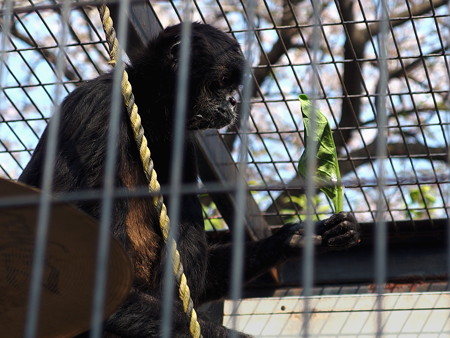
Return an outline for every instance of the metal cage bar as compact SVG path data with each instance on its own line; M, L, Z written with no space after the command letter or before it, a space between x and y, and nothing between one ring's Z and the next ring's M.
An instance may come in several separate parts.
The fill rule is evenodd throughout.
M232 241L234 245L231 327L239 329L240 298L260 292L268 296L292 287L302 301L302 326L296 329L304 336L315 336L314 303L318 294L329 292L328 287L346 288L349 282L362 290L376 293L377 326L374 335L383 336L384 314L390 311L387 294L390 282L413 284L419 280L432 283L447 283L449 267L448 231L450 179L449 129L450 125L449 13L448 0L432 0L421 3L410 1L272 1L206 1L110 1L121 41L131 62L138 51L164 27L173 23L196 21L212 24L228 32L240 42L251 66L241 93L241 119L238 126L197 134L202 167L200 185L181 185L183 138L188 56L184 26L179 86L177 90L176 134L171 183L161 191L171 197L170 217L176 226L179 215L179 197L187 193L204 194L204 214L212 229L219 220L221 225L207 234L212 241ZM6 1L1 4L0 87L0 176L14 180L20 175L52 113L42 197L31 196L21 199L0 198L0 208L22 205L39 205L40 217L26 337L35 337L39 310L39 290L47 238L48 213L56 201L102 200L103 210L99 225L104 234L108 232L113 198L147 196L146 188L130 192L113 187L116 120L111 120L108 162L104 189L100 191L81 191L56 194L51 192L53 159L57 146L57 108L64 96L83 82L108 70L106 44L93 8L99 1ZM363 240L356 253L338 253L331 257L314 256L312 236L313 218L322 219L332 214L331 200L317 193L312 180L302 180L296 167L305 141L297 95L305 92L311 95L314 108L318 108L329 118L337 145L345 192L344 208L355 214L363 229ZM242 285L243 241L262 239L286 223L306 218L306 246L303 259L291 262L246 286ZM107 267L108 236L101 235L99 240L98 273L92 318L93 338L101 335L103 293ZM169 263L167 267L164 295L163 336L170 336L172 285ZM112 115L117 117L121 107L119 81L115 76ZM309 153L310 175L314 170L314 153ZM396 263L387 261L387 251ZM415 262L406 259L414 254Z

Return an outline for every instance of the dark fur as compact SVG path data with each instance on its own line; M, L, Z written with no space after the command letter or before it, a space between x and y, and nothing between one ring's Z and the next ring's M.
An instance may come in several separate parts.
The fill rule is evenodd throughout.
M116 199L114 205L112 230L115 238L121 242L133 261L136 275L132 291L124 304L105 324L106 330L124 337L144 337L157 336L160 329L162 257L164 245L151 201L141 198ZM102 188L108 121L110 110L112 75L106 74L84 84L71 93L63 102L53 188L57 191L70 191ZM168 185L171 159L173 114L178 60L178 43L180 39L180 26L173 26L162 32L127 70L145 130L160 185ZM244 60L237 42L209 25L193 24L187 129L220 128L234 121L235 102L230 97L239 84ZM225 296L229 289L231 245L208 246L205 236L201 206L196 195L182 195L178 246L195 305ZM298 256L301 243L301 224L292 224L284 227L270 238L246 244L245 267L245 280L248 281L292 256ZM131 189L147 184L125 110L121 118L117 165L116 186ZM318 227L318 233L324 235L324 245L350 247L359 240L358 226L352 215L340 213ZM44 133L29 163L20 177L20 181L38 187L41 183L42 170L47 132ZM183 168L183 183L197 183L196 157L194 145L188 132L185 143L185 158ZM173 312L173 336L185 336L189 332L186 318L177 300ZM222 326L199 319L204 337L227 336L227 330ZM100 212L99 201L77 202L78 207L98 220ZM166 199L169 209L171 202Z

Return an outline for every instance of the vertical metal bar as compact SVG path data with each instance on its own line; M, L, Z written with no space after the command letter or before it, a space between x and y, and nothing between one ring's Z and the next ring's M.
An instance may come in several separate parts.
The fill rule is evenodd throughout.
M0 112L2 108L1 103L6 101L3 101L2 96L5 95L3 87L3 77L5 76L4 69L7 70L6 64L8 54L6 52L10 30L12 22L12 14L13 0L7 0L3 2L1 8L3 13L0 22L0 30L1 34L0 45ZM6 177L10 177L10 175L0 164L0 168L6 176Z
M35 245L33 256L33 262L29 295L29 301L27 311L24 337L31 338L37 335L39 313L42 291L41 285L43 274L49 224L49 220L51 209L51 203L54 168L57 149L58 132L60 121L60 106L55 105L52 120L49 125L47 138L46 151L44 162L42 185L40 196ZM62 93L65 62L65 51L68 34L68 23L70 11L70 1L64 1L61 10L61 24L62 28L58 40L58 53L56 63L56 74L57 78L55 90L55 102L58 103Z
M5 0L1 8L3 12L2 23L1 27L2 37L0 43L0 99L0 103L2 102L1 97L3 90L3 80L4 72L3 74L4 66L6 63L6 59L7 55L6 50L12 22L12 12L13 0Z
M111 110L106 148L106 156L103 188L101 202L100 228L99 231L98 248L96 260L96 270L94 286L94 294L91 317L91 329L90 336L94 338L100 338L103 334L103 327L102 327L108 266L108 260L110 244L110 236L115 186L117 150L118 146L117 142L120 124L120 118L123 108L121 89L121 82L123 74L124 65L122 61L123 49L119 48L119 53L117 62L113 71ZM123 47L127 42L127 14L129 6L129 0L120 1L117 36L118 40Z
M240 135L240 146L237 165L238 171L242 178L237 180L235 193L236 207L234 218L234 223L232 241L232 266L230 292L233 308L233 314L235 314L238 306L238 301L242 296L243 270L244 254L244 244L245 226L244 222L246 205L246 185L245 175L247 167L248 145L248 121L250 113L250 103L253 83L251 70L252 60L252 53L255 11L256 3L254 0L247 1L247 30L245 36L245 49L244 54L247 61L245 66L243 82L242 103L240 114L240 124L238 132ZM237 320L237 316L233 315L232 328L236 330ZM237 336L237 332L233 332L231 336Z
M447 224L447 274L448 278L447 283L447 291L450 291L450 218L448 218ZM444 207L448 216L450 213L450 187L448 183L443 186L445 186L445 194ZM446 140L450 140L450 115L446 113L445 117L446 127L445 126L446 136ZM448 85L448 90L446 103L447 109L450 107L450 68L447 67ZM450 170L450 146L447 149L447 166ZM447 38L447 46L450 46L450 36L448 33ZM450 26L450 16L448 16L446 21L449 28ZM448 7L447 13L450 13L450 2L447 7ZM447 54L443 57L450 59ZM449 169L447 173L450 171ZM446 63L449 64L450 62Z
M382 337L383 333L383 301L384 287L386 280L386 222L384 218L384 212L388 209L383 196L386 177L385 161L386 157L387 133L387 124L386 101L388 80L387 57L387 44L386 44L388 29L388 8L385 0L379 0L375 3L376 15L380 23L380 32L377 38L377 43L379 51L379 58L380 80L379 93L376 93L379 97L377 109L378 121L377 151L378 167L378 180L377 184L378 192L375 235L375 280L377 296L376 306L377 314L377 328L376 337Z
M167 242L164 270L164 274L161 334L163 338L170 338L173 306L174 290L174 269L173 250L174 242L177 238L179 228L182 175L182 171L184 154L184 144L187 97L188 96L190 55L191 37L192 26L191 23L191 1L184 1L183 18L181 33L179 67L176 90L175 123L173 131L175 137L172 150L170 180L169 192L170 202L170 208L169 212L170 226L169 234Z
M312 37L313 45L311 59L312 76L311 91L310 95L312 107L309 120L311 132L307 136L306 143L307 141L307 168L306 193L307 200L304 239L302 274L303 295L304 303L304 314L302 326L302 337L309 337L309 325L311 313L309 299L312 295L313 291L314 267L314 223L313 219L314 211L314 207L313 203L316 192L316 185L314 179L308 179L314 177L317 165L316 155L317 149L317 141L313 134L317 126L317 117L316 113L317 105L317 101L319 98L319 73L317 68L318 60L318 53L320 49L321 34L320 29L320 11L322 7L322 0L312 0L313 14L313 26Z

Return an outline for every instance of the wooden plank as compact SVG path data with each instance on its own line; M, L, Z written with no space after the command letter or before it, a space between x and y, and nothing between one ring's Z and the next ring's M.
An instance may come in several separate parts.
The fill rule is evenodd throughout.
M390 245L387 254L386 271L388 281L418 282L429 280L442 280L447 278L448 270L448 251L445 242L413 246L409 243L404 245ZM345 251L333 252L316 256L314 263L314 282L318 285L329 285L347 283L372 283L375 279L375 256L373 245L368 244ZM280 270L282 285L302 285L302 260L291 260L283 265Z
M199 167L202 181L207 189L209 185L222 185L228 189L227 185L237 185L238 180L244 180L224 143L217 130L207 130L196 133L196 139L199 146L201 163ZM245 224L249 237L254 240L264 238L270 235L270 230L268 225L261 213L258 206L248 190L246 194L245 217ZM234 213L237 207L236 200L234 192L228 190L223 193L210 193L211 196L228 225L232 228L234 220Z
M123 46L131 61L135 55L147 45L150 40L154 38L162 31L162 27L153 10L149 2L139 1L131 3L128 13L128 23L129 21L128 29L127 42L126 46ZM119 3L111 3L108 7L110 8L111 16L116 28L118 23L117 19L118 17ZM119 43L123 45L123 41Z

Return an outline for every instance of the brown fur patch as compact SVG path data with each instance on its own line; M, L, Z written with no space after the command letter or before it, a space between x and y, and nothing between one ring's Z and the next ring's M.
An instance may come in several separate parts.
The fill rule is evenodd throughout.
M136 198L130 198L127 200L128 210L125 222L126 224L126 231L130 244L128 250L134 265L136 280L139 283L149 284L152 278L151 273L158 255L160 244L160 238L155 232L153 228L154 219L152 211L152 199ZM133 171L122 171L122 181L127 188L131 190L140 185L138 174L133 175Z
M151 200L134 199L130 199L128 204L129 208L126 219L127 233L131 244L136 276L138 280L150 282L152 268L157 257L157 253L159 246L159 237L150 227L151 217L149 214L148 210Z

